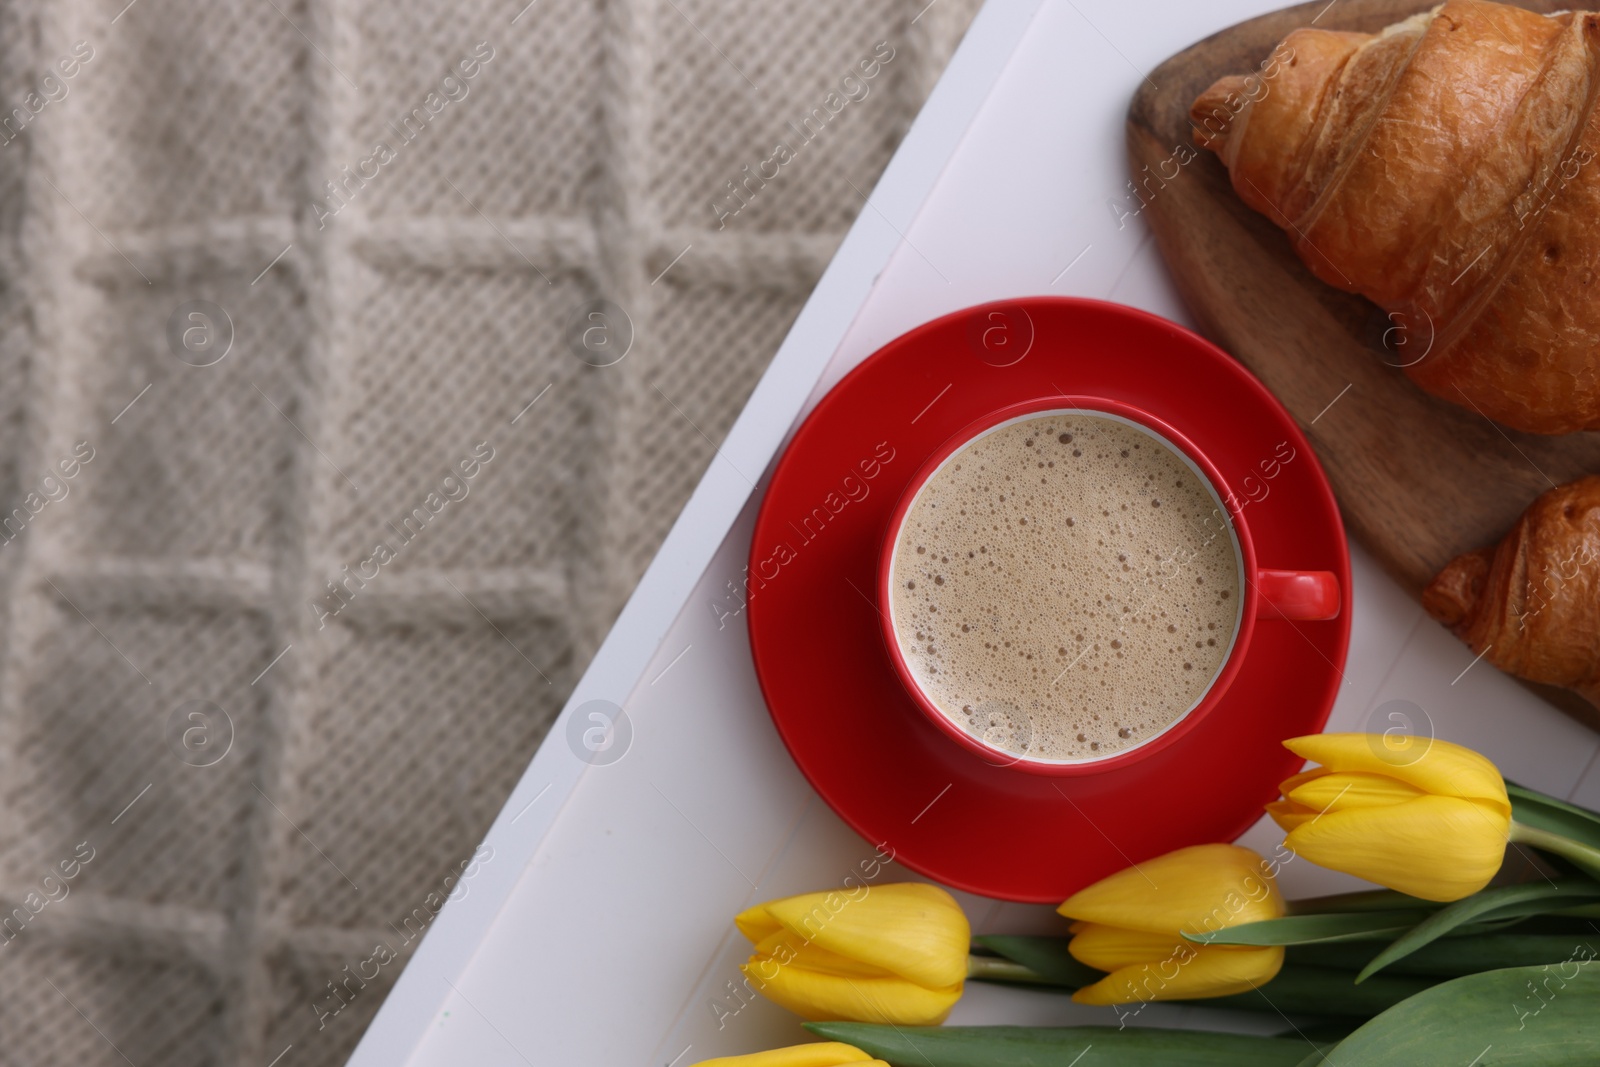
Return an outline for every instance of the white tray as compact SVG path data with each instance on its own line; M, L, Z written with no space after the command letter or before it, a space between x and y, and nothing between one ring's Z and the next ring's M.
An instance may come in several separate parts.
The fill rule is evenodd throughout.
M1141 3L1106 0L989 0L628 604L485 840L493 855L436 920L350 1061L354 1067L547 1064L602 1067L685 1064L805 1039L792 1017L760 999L745 1005L731 991L747 949L729 919L756 901L837 885L875 852L841 823L800 776L774 733L753 674L743 614L724 616L726 583L740 577L765 471L810 405L849 369L895 335L940 314L989 299L1046 292L1109 298L1188 323L1143 223L1112 208L1126 188L1122 123L1127 102L1143 76L1170 54L1219 29L1277 6L1274 0ZM1352 652L1329 729L1389 728L1396 713L1490 754L1508 775L1557 795L1600 806L1599 740L1481 663L1355 549ZM951 1022L1115 1023L1108 1010L1075 1007L1062 996L971 985ZM623 706L633 736L622 758L600 766L582 761L568 740L593 724L573 712L594 699ZM1049 910L959 895L979 933L1058 929ZM1283 869L1290 894L1327 891L1354 883L1298 862ZM1139 1014L1138 1025L1202 1025L1194 1009L1154 1006ZM1282 1019L1242 1015L1231 1022L1264 1032L1285 1029ZM1281 838L1264 822L1242 840L1266 851ZM892 865L877 880L917 877Z

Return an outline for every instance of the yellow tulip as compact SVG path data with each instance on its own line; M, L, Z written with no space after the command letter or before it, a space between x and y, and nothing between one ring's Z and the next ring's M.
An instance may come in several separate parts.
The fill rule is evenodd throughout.
M841 1067L848 1064L860 1064L864 1067L889 1067L884 1061L875 1059L853 1046L837 1042L820 1042L731 1057L721 1057L700 1062L693 1067Z
M735 918L736 924L756 949L742 969L754 987L769 999L809 1020L843 1020L906 1025L935 1025L943 1021L964 990L971 929L957 902L944 890L928 884L906 883L804 894L752 907Z
M1470 749L1437 739L1360 734L1326 734L1294 738L1284 743L1293 753L1321 766L1291 777L1279 786L1285 799L1266 805L1270 815L1287 832L1286 846L1320 866L1342 871L1422 899L1445 902L1461 899L1485 887L1501 866L1512 826L1511 807L1503 777L1491 761Z
M1099 1005L1214 997L1247 991L1275 978L1283 963L1283 948L1195 944L1182 934L1199 935L1231 926L1284 916L1284 900L1259 855L1246 848L1225 844L1208 844L1181 849L1112 875L1071 896L1057 910L1074 921L1069 952L1086 965L1109 972L1105 978L1072 994L1076 1002Z

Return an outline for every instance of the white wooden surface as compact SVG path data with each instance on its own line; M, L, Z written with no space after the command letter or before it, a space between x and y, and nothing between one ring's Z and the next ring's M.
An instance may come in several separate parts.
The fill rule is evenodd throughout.
M897 334L939 314L988 299L1035 293L1079 294L1126 302L1189 323L1142 222L1119 224L1108 203L1124 189L1123 118L1127 100L1146 71L1196 39L1277 5L1271 0L1116 2L1112 0L990 0L946 74L566 710L486 839L496 852L466 898L445 908L351 1061L358 1067L461 1064L672 1065L802 1040L793 1017L761 1001L744 1007L726 991L748 949L729 919L755 901L835 885L874 855L811 791L776 738L753 675L742 615L720 624L711 604L741 571L757 502L745 479L765 470L799 416L848 369ZM1356 547L1352 650L1330 729L1387 728L1394 712L1492 756L1510 777L1600 807L1600 739L1522 691L1433 623ZM951 1022L1114 1023L1108 1009L1077 1008L1059 996L972 986ZM611 765L585 766L565 741L572 709L595 697L621 703L634 731L627 753ZM979 932L1058 929L1048 909L961 897ZM1355 883L1296 862L1283 869L1290 894L1332 891ZM1194 1009L1148 1008L1139 1024L1197 1025ZM1268 852L1280 838L1264 820L1243 841ZM1281 1030L1281 1020L1241 1016L1236 1024ZM891 865L879 882L916 876Z

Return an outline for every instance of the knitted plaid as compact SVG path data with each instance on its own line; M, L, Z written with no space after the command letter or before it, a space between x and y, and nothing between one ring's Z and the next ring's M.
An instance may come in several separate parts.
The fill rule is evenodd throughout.
M10 0L0 8L0 530L0 1063L234 1065L343 1063L492 820L733 420L965 28L977 1L409 0Z

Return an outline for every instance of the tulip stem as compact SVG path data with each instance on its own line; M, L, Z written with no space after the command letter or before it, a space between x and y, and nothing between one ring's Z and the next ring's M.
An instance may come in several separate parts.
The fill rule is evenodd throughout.
M1380 911L1409 908L1430 908L1438 905L1390 889L1377 889L1352 892L1285 902L1286 915L1293 916Z
M1600 878L1600 849L1549 831L1512 820L1509 838L1511 842L1526 844L1562 857L1570 861L1592 877Z
M1546 914L1566 917L1589 918L1600 918L1600 905L1592 904L1588 905L1580 905L1552 911Z
M990 956L970 955L968 959L967 974L969 978L1015 984L1056 985L1024 965L1002 957Z

